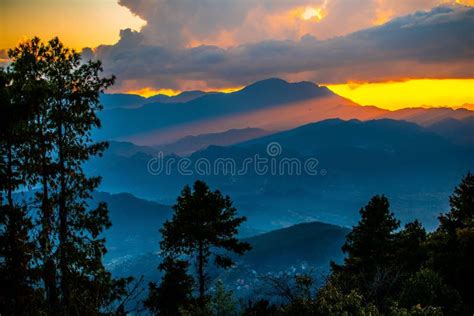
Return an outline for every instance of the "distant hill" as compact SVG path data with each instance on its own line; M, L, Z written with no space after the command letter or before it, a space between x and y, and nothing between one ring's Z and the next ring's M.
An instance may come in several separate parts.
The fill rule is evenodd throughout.
M435 108L414 108L395 111L390 111L371 106L361 106L332 92L325 87L309 82L290 83L276 78L272 78L254 83L238 91L226 94L220 93L203 93L199 91L184 92L178 96L170 97L160 95L147 99L143 106L136 108L114 107L101 113L103 129L95 135L100 138L131 141L141 145L150 145L170 143L186 136L221 132L231 129L240 129L249 127L270 130L282 130L332 118L368 120L386 118L413 122L426 126L447 118L463 119L474 114L467 109Z
M272 133L272 132L254 128L245 128L243 129L234 129L218 133L203 134L195 136L187 136L174 142L162 145L152 146L140 146L130 142L109 141L110 146L107 153L115 155L129 157L139 153L157 156L160 151L165 155L174 154L181 156L185 156L199 150L204 149L211 145L226 146L231 145L248 140L261 137Z
M138 198L129 193L112 194L104 192L95 191L93 194L93 201L92 206L99 202L106 202L109 210L109 215L112 225L109 229L105 230L104 235L106 239L108 252L106 258L108 262L118 260L126 257L140 255L146 253L158 251L161 237L159 230L165 221L171 218L173 212L171 206L162 204L152 201ZM244 224L239 231L239 236L246 237L255 235L262 232Z
M237 145L246 147L258 145L263 147L272 142L278 142L284 149L298 152L306 155L311 154L324 154L333 155L344 150L350 152L352 161L357 157L356 153L363 154L385 154L387 158L396 156L399 161L406 158L412 159L414 153L427 155L441 151L456 150L454 146L438 135L414 123L385 119L364 121L354 120L345 121L338 119L332 119L308 124L297 128L248 141ZM383 161L385 167L388 161ZM375 162L371 161L372 167Z
M192 90L194 91L185 91L175 96L168 96L160 94L158 95L147 98L147 102L145 103L152 103L156 102L161 103L181 103L190 101L208 94L215 94L218 92L207 92L196 90Z
M381 118L388 118L396 120L404 120L417 123L421 125L426 126L439 122L446 119L455 119L460 120L474 115L473 111L466 108L460 108L454 109L447 107L434 107L432 108L410 108L402 109L395 111L388 111L378 116L374 117L374 119Z
M160 238L159 230L167 219L171 218L172 212L171 207L154 202L140 199L128 193L112 194L101 192L94 192L93 197L94 202L106 202L109 209L109 216L113 226L105 231L104 235L107 241L108 252L106 257L107 261L125 256L132 256L159 249L158 241Z
M328 271L330 261L340 262L344 258L341 248L350 229L319 222L310 222L272 231L242 240L250 243L253 248L244 255L235 257L237 267L223 272L219 277L234 285L237 279L244 279L248 283L255 283L260 276L269 272L290 271L292 267L298 267L300 271L302 265L311 268L317 268L321 271ZM120 275L132 275L136 276L143 275L149 279L159 279L159 273L157 269L161 259L158 253L147 253L115 262L109 266L113 273Z
M314 266L328 266L329 261L338 261L342 260L343 256L341 249L346 237L350 230L339 226L318 222L310 222L296 225L281 229L275 230L249 238L244 240L252 245L252 250L242 257L242 262L255 268L264 270L298 264L304 262Z
M248 140L261 137L273 133L262 129L254 128L246 128L242 129L233 129L219 133L215 133L203 134L195 136L187 136L175 142L167 144L152 147L157 151L161 151L165 154L188 155L198 150L204 149L211 145L228 146Z
M321 87L309 82L289 83L280 79L268 79L250 85L239 91L227 94L218 93L205 95L184 103L169 104L163 103L151 103L135 109L116 108L105 111L101 114L103 128L98 135L101 138L128 140L144 145L168 143L189 135L194 135L224 131L230 129L237 129L252 127L269 129L264 126L274 126L278 127L287 126L289 118L281 115L272 115L266 116L268 121L266 125L261 112L309 100L324 100L325 104L335 105L353 103L336 95L325 87ZM286 122L285 124L278 123L281 121ZM299 123L295 121L292 126Z
M139 152L128 157L108 153L101 159L95 159L87 165L89 171L103 176L103 190L114 192L128 191L138 196L159 200L166 204L173 203L183 186L199 179L206 181L212 186L231 196L240 212L247 216L252 227L267 230L305 221L321 221L344 225L352 225L357 217L357 210L368 201L372 195L384 193L390 197L396 213L403 221L418 218L431 228L437 221L437 215L448 208L448 196L463 174L474 169L472 158L474 154L473 146L461 146L416 124L402 121L386 120L363 121L334 119L310 124L230 146L212 146L194 153L188 157L192 174L186 175L176 171L176 157L168 156L163 162L174 160L170 174L162 173L155 175L148 172L147 165L153 155ZM308 158L317 158L318 175L303 174L298 175L284 174L256 173L254 164L243 174L225 174L221 172L199 175L193 167L196 161L208 161L212 165L217 159L228 158L235 162L236 169L241 167L245 159L259 156L268 159L267 147L270 142L277 142L282 148L277 158L293 158L303 162Z
M207 92L196 90L193 91L185 91L175 96L169 96L160 94L146 98L139 95L132 94L118 93L107 93L101 94L100 99L101 103L103 104L105 109L122 108L136 108L144 105L148 103L153 103L157 102L162 103L178 103L187 102L205 95L210 94L214 94L218 92Z
M99 202L105 202L108 207L108 213L112 226L103 232L108 250L105 258L107 262L115 260L124 257L138 255L143 253L157 250L160 237L159 230L165 221L171 218L172 214L172 207L155 202L138 198L129 193L122 193L112 194L101 191L94 191L92 194L92 200L87 201L90 209L96 208ZM14 198L23 199L27 200L33 197L35 190L32 191L20 192L15 193Z
M474 145L474 115L460 120L448 118L432 124L428 126L428 130L440 135L458 144L467 145Z
M150 146L140 146L130 142L109 141L109 147L107 150L107 155L114 155L128 157L135 155L138 153L142 153L150 155L155 155L160 151Z
M135 108L140 106L144 104L147 99L141 96L132 94L125 94L121 93L111 94L104 94L106 93L100 95L100 101L102 105L103 105L105 109L124 108Z

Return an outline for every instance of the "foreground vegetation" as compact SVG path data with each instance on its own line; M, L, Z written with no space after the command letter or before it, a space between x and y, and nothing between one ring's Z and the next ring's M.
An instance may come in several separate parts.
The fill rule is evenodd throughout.
M165 315L239 315L448 315L471 315L474 310L473 300L474 291L474 176L469 173L463 179L450 198L451 209L449 213L440 215L438 230L428 234L419 221L414 221L400 228L400 223L390 211L388 198L376 195L360 211L360 220L348 235L342 249L346 256L342 265L331 263L331 273L321 288L316 287L317 281L311 273L291 276L265 277L264 281L270 289L268 299L255 301L240 302L218 281L213 292L204 294L203 301L202 278L198 278L200 291L197 298L192 295L195 291L193 277L188 273L189 263L182 259L173 265L167 260L159 267L165 272L160 286L150 283L150 296L144 303L154 314ZM179 222L176 215L172 221L165 224L164 234L170 234L169 228ZM191 237L193 233L183 230L181 236ZM202 220L195 212L194 222ZM189 193L189 187L184 192Z
M25 315L36 314L59 315L93 315L101 313L114 313L120 309L120 299L126 296L126 286L129 280L113 278L103 265L102 258L106 251L104 239L100 237L103 230L111 225L106 204L100 203L95 209L89 206L92 191L99 186L100 178L85 176L81 165L92 156L99 155L107 148L107 143L96 143L92 141L91 130L101 125L96 113L102 108L99 102L100 93L114 82L114 78L103 78L98 74L102 71L100 62L82 62L79 54L64 47L57 38L45 44L35 38L8 52L12 62L8 69L0 69L1 162L0 166L1 188L0 274L1 282L0 302L2 315ZM34 197L21 196L13 193L34 189Z
M342 249L346 256L342 264L332 263L330 274L321 288L311 273L266 278L265 282L271 290L268 299L241 302L220 282L211 282L206 271L212 263L217 268L227 269L238 263L238 257L251 249L251 245L236 238L238 228L245 218L238 216L230 198L210 189L204 182L197 181L192 188L186 186L177 200L173 217L161 229L162 238L161 247L163 277L160 283L149 283L147 299L131 308L130 301L140 301L136 292L142 285L129 279L116 279L105 269L102 258L106 252L102 231L111 225L106 205L100 202L97 208L90 208L91 193L100 184L100 178L86 177L81 165L94 155L101 155L108 144L92 142L91 129L101 127L96 113L101 109L98 95L113 83L113 78L100 78L100 62L82 62L79 54L64 48L56 38L44 45L36 38L8 52L13 64L0 72L0 133L1 137L0 186L0 315L122 315L128 313L147 313L164 315L473 315L474 308L474 174L467 174L451 196L449 213L440 215L438 229L428 234L418 220L402 227L391 211L386 196L375 196L360 211L360 221L350 232ZM35 192L32 197L16 194L31 189Z

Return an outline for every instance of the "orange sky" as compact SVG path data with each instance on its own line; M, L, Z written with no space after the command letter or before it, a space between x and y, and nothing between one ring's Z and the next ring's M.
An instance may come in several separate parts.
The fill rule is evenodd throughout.
M79 50L85 47L95 47L101 44L115 44L119 38L119 30L129 28L139 31L147 22L133 13L127 8L118 4L119 0L0 0L0 50L14 47L22 38L37 36L45 40L58 35L65 44ZM275 39L298 38L306 34L313 34L319 38L328 38L349 33L359 29L383 23L392 18L419 10L425 10L440 4L458 4L474 6L474 0L412 0L408 1L384 0L375 0L375 16L360 17L357 21L353 21L353 17L345 16L345 23L340 23L340 12L332 12L334 0L307 0L301 2L307 5L292 5L289 1L276 2L282 9L270 11L264 9L272 6L260 7L255 1L255 8L238 24L238 28L217 30L209 36L202 36L189 39L188 46L195 46L201 44L217 44L221 46L237 45L245 41L261 40L263 36ZM360 11L365 13L361 4ZM353 15L361 13L352 12Z
M424 106L429 107L441 107L445 106L456 107L461 107L466 104L474 104L474 79L411 79L413 80L384 82L374 83L350 83L325 85L332 91L337 94L364 106L375 105L381 108L392 110L410 107ZM150 97L159 94L173 96L178 94L182 91L170 89L156 89L147 87L142 89L125 91L128 93L137 94L146 97ZM233 87L235 88L215 89L205 89L211 91L217 91L225 93L236 92L244 87Z
M49 39L57 35L66 45L80 51L83 47L95 47L101 44L113 44L118 41L120 30L125 28L140 29L146 22L134 15L125 7L118 5L117 0L0 0L0 49L5 49L13 47L22 39L37 36L43 39Z
M359 104L364 105L375 105L381 108L393 110L409 107L424 106L438 106L436 107L448 106L457 107L466 104L474 104L474 79L418 79L398 82L372 83L365 83L357 84L353 83L333 85L327 85L330 90Z
M114 44L118 41L120 29L128 28L139 31L147 24L143 19L133 14L125 7L119 5L117 0L0 0L0 50L13 47L21 40L36 35L45 40L57 35L68 46L80 50L84 47L95 47L102 44ZM358 21L340 24L340 16L335 24L331 22L335 17L331 16L334 0L307 1L308 5L287 6L280 10L265 13L261 7L249 12L244 21L232 29L228 28L221 31L189 39L186 46L196 46L202 44L214 44L223 46L237 45L244 41L256 41L266 37L295 39L309 32L323 38L342 34L352 30L343 28L345 24L355 23L352 27L376 25L383 23L395 16L411 12L415 9L425 9L421 3L418 8L413 4L417 1L404 2L381 0L376 1L378 6L374 16L370 17L365 24ZM332 91L363 105L376 105L383 108L394 109L413 106L442 106L446 105L455 107L474 103L473 79L439 79L417 80L368 84L342 83L327 85ZM122 92L136 93L147 97L159 93L174 95L181 91L167 87L137 86ZM466 5L474 5L474 0L430 0L426 2L438 4L455 2ZM214 89L208 86L205 90L232 92L242 87L232 87Z
M133 90L127 90L126 93L135 94L148 98L149 97L154 96L158 94L161 94L169 96L175 96L181 93L183 91L178 90L170 89L163 88L165 89L157 89L149 87ZM202 89L205 91L210 92L214 92L229 93L237 91L242 89L244 87L242 86L238 87L219 88L213 89Z

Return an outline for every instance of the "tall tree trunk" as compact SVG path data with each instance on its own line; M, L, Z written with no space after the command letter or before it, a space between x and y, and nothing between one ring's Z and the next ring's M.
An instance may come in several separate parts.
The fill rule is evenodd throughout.
M60 249L59 266L61 273L61 289L63 297L63 307L69 312L71 303L70 299L69 284L69 275L67 257L67 246L68 222L67 218L68 216L66 206L66 191L65 170L62 143L62 126L59 129L59 177L60 186L59 201L59 245Z
M43 280L45 288L47 302L49 313L53 315L57 314L58 301L58 297L56 279L56 266L52 257L52 249L50 241L50 237L52 233L53 214L49 200L49 176L48 167L46 161L46 146L44 138L41 143L41 167L42 189L41 211L42 213L42 231L40 237L40 246L44 256L45 256L45 261L43 267ZM41 121L38 117L38 123L41 127Z
M60 117L58 127L58 147L59 169L60 184L59 201L59 236L60 258L59 267L61 274L61 288L63 300L62 305L67 314L71 310L71 306L69 286L69 276L67 254L68 216L66 206L66 190L64 153L63 140L63 128L62 119ZM58 111L61 117L61 100Z

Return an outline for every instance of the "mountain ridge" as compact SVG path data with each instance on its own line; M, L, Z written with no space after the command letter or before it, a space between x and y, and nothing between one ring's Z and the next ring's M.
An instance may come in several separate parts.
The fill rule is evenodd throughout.
M216 160L230 158L239 168L245 159L257 155L268 159L267 146L273 141L281 145L281 154L275 158L294 158L300 161L310 158L316 158L318 171L325 170L324 174L313 176L303 173L294 181L295 177L286 172L280 175L258 174L252 166L242 175L218 173L183 175L174 168L168 173L152 174L147 171L147 164L154 156L145 154L123 157L106 153L103 159L96 159L89 165L88 170L101 170L104 190L114 192L127 190L141 197L158 199L164 203L171 203L185 184L189 184L198 179L205 181L212 187L216 187L232 197L238 208L260 229L278 227L285 223L313 219L340 224L352 223L356 209L374 194L383 193L391 196L393 201L398 205L400 218L409 221L419 209L424 212L416 215L429 226L436 222L439 211L445 209L447 197L460 176L472 168L473 148L458 145L439 135L413 123L386 119L382 120L365 121L332 119L225 147L214 146L195 152L188 157L193 172L193 163L199 160L206 160L212 165ZM179 157L164 157L163 163L172 160L177 161ZM410 184L405 181L406 177L411 179ZM413 178L415 172L418 176Z
M239 129L249 127L270 130L282 130L292 128L312 122L333 118L366 120L388 118L413 122L426 126L447 118L461 119L474 115L474 112L464 108L459 109L443 108L410 108L394 111L385 110L372 106L361 106L332 92L328 88L309 82L290 83L281 79L271 78L253 83L238 91L231 93L207 93L186 102L176 103L163 103L157 102L147 103L137 108L111 108L101 113L104 129L95 133L98 138L130 141L142 145L149 145L170 143L186 136L220 132L231 129Z

